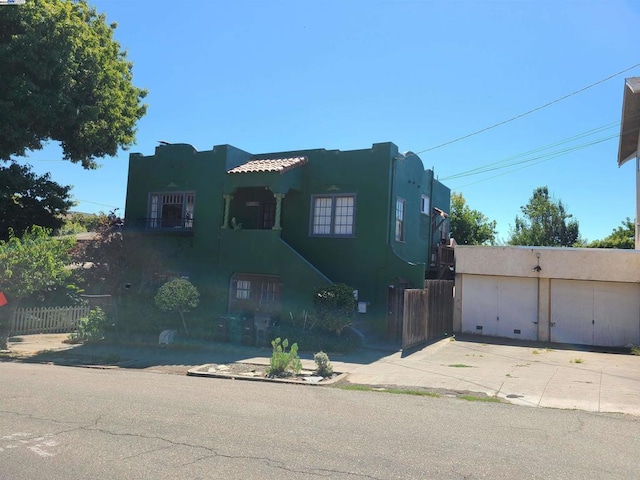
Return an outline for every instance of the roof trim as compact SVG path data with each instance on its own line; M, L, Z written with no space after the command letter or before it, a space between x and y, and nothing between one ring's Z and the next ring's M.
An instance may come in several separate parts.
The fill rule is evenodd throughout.
M623 98L621 127L620 132L620 138L617 161L619 166L636 157L638 152L638 138L640 130L640 77L632 77L625 80L625 84Z

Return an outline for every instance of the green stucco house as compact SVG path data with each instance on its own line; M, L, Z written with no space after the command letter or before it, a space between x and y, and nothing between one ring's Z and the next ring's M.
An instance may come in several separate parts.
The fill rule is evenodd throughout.
M260 154L252 154L228 145L215 146L212 150L199 152L189 144L164 144L157 147L154 155L130 154L125 219L126 233L144 235L145 245L162 252L165 271L152 273L165 278L172 275L187 276L202 292L203 307L215 318L221 313L239 311L255 314L285 317L312 309L313 293L317 288L330 283L345 283L354 288L359 307L358 320L394 337L392 329L396 292L406 288L422 288L425 278L441 278L450 274L453 258L448 242L448 215L450 204L450 190L434 178L433 171L425 170L420 157L410 152L401 154L393 143L378 143L367 149L347 151L318 149Z

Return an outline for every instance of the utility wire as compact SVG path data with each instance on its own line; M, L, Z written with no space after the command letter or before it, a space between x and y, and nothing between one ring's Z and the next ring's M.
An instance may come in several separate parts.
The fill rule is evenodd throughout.
M498 127L543 109L583 92L593 87L603 83L639 66L640 66L640 62L613 74L607 77L566 95L535 108L490 126L435 146L415 153L419 154L431 151L460 141Z
M519 163L519 164L526 163L528 164L510 170L499 174L457 187L457 189L461 189L470 186L518 171L550 160L594 145L619 137L617 134L584 144L568 149L533 158ZM502 168L509 168L507 166ZM527 162L535 162L533 163L529 163ZM515 164L509 166L515 166ZM485 173L484 171L479 173Z

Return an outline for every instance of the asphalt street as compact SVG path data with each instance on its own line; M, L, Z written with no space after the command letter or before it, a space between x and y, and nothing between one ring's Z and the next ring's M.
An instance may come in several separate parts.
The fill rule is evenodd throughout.
M472 479L480 478L585 479L637 478L637 460L640 456L640 420L637 416L565 410L524 408L508 404L471 402L455 398L435 398L367 391L351 391L332 388L271 384L156 374L132 370L95 370L51 365L4 362L0 367L0 478L12 480L113 479L319 478L409 479L413 478Z

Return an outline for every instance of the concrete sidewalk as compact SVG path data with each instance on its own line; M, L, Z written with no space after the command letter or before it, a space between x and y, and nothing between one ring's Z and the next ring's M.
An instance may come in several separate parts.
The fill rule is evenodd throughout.
M447 338L408 354L375 351L364 349L352 354L331 356L335 371L348 373L347 382L355 384L429 389L444 393L477 392L499 397L515 404L530 406L576 409L598 412L616 412L640 415L640 356L565 349L561 346L509 343L479 336L466 336L455 339ZM96 361L107 357L119 359L118 365L130 368L144 368L167 373L186 373L188 369L205 364L239 362L269 364L270 349L215 343L200 343L182 347L162 347L151 345L92 344L75 346L62 343L67 334L52 335L32 335L13 338L8 344L13 355L35 361L47 361L65 364L65 360L74 357ZM314 365L310 355L301 355L305 366Z
M482 337L476 337L471 340L445 339L404 357L400 352L383 358L371 365L363 365L350 370L348 381L357 384L410 386L455 391L483 392L491 396L497 396L515 404L530 406L585 410L599 412L617 412L640 415L640 357L627 354L603 353L519 345L482 343Z

